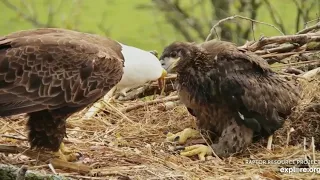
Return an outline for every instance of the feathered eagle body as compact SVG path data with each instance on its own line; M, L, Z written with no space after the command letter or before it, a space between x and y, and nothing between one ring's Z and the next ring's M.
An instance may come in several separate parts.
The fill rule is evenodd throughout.
M95 35L88 34L69 30L53 28L43 28L16 32L0 38L0 117L24 113L29 114L29 119L27 124L29 128L29 141L32 147L44 148L55 151L58 150L60 144L65 134L65 121L69 116L94 102L105 95L110 89L120 81L123 71L124 58L121 52L121 45L113 40Z
M180 60L176 65L175 70L177 73L177 82L180 99L188 109L191 114L197 118L198 126L201 130L207 131L214 142L212 146L216 153L221 156L226 156L232 153L239 152L255 139L268 136L272 134L283 125L285 118L290 114L291 110L296 104L299 97L299 90L270 69L268 64L260 57L252 53L240 50L232 43L220 41L210 41L198 45L187 43L181 43L177 42L170 45L165 49L161 59L172 56L173 51L175 56L179 56Z

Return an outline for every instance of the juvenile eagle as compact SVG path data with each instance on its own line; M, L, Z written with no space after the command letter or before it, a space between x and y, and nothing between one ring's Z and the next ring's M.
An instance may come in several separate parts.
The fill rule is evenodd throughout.
M175 42L165 48L160 58L163 66L168 72L177 72L177 88L181 102L185 105L190 113L196 117L198 128L207 132L213 143L211 146L214 151L218 156L223 157L230 156L230 154L240 152L250 144L254 140L271 135L278 129L281 128L287 115L289 115L293 106L295 106L299 97L299 92L295 87L271 70L268 64L260 57L252 53L237 49L235 45L228 42L212 40L198 45L193 43L179 42ZM198 154L200 159L204 159L204 155L213 153L211 148L204 145L193 145L185 148L185 152L181 154L188 156ZM171 134L168 140L179 139L179 143L183 143L189 138L195 135L198 132L189 128L176 134Z
M0 38L0 117L8 116L25 113L29 116L27 124L29 131L28 136L28 140L32 148L43 149L55 152L62 159L70 161L75 159L75 153L71 153L64 148L62 141L66 134L66 119L71 115L81 110L101 98L120 81L124 72L124 60L133 52L123 52L123 45L112 39L90 34L63 29L53 28L42 28L15 32Z

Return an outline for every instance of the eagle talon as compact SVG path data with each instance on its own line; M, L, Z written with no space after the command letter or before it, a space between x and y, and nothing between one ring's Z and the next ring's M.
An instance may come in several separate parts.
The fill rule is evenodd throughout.
M199 160L204 161L206 160L205 156L210 156L212 155L212 151L211 147L210 147L206 145L198 144L200 145L194 145L185 147L183 151L180 154L180 155L189 157L190 156L198 155Z
M174 134L170 132L167 135L167 136L166 140L169 141L174 142L178 141L179 144L184 144L187 140L187 139L191 138L196 137L199 135L199 132L196 130L189 128L187 128L182 131L175 134Z
M60 159L66 161L70 162L79 160L80 157L82 157L82 154L79 152L74 151L69 149L65 147L64 143L62 143L61 142L60 147L58 151L53 153L56 156Z
M69 154L73 153L73 151L65 147L64 143L62 142L60 145L59 149L60 149L63 154Z
M69 162L73 162L79 160L80 157L82 156L81 153L75 153L65 154L60 151L62 150L60 150L56 152L53 152L53 155L57 158L61 159L61 160Z
M181 136L176 136L174 139L174 141L179 141L180 137Z

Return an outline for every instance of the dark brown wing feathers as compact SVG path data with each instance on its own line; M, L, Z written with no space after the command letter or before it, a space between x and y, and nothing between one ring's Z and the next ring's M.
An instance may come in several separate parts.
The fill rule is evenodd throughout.
M123 57L121 53L121 46L116 42L110 39L88 34L67 30L51 28L40 29L17 32L0 38L0 97L5 97L0 99L0 116L31 112L49 108L53 109L61 107L73 107L85 106L95 101L120 81L123 71Z
M217 55L217 69L223 69L223 71L215 72L219 78L219 86L221 97L225 99L231 109L235 110L236 113L241 113L239 120L243 122L256 131L265 136L272 134L275 130L281 127L286 117L290 112L299 97L298 93L292 85L271 70L266 62L258 56L252 53L239 51L235 46L226 43L223 50ZM242 114L245 117L241 117ZM257 128L256 125L260 125Z
M195 51L193 59L198 59L193 62L198 63L199 71L195 72L193 71L187 72L183 69L179 74L180 84L187 88L190 94L190 97L195 98L199 105L206 104L215 103L228 106L236 118L237 122L243 123L263 136L267 136L273 133L274 131L282 126L285 117L291 112L291 108L295 105L299 97L299 94L295 87L272 71L267 63L260 57L252 53L238 50L236 46L228 42L214 41L211 41L198 45L198 51Z

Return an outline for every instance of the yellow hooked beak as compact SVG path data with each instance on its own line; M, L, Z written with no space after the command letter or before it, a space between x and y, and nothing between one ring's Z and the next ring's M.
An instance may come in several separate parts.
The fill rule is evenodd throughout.
M162 73L161 76L158 80L158 85L161 90L163 90L165 86L165 78L167 75L167 71L164 69L162 69Z

